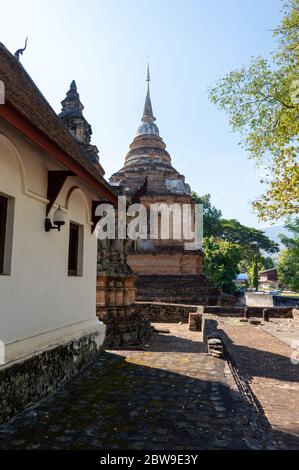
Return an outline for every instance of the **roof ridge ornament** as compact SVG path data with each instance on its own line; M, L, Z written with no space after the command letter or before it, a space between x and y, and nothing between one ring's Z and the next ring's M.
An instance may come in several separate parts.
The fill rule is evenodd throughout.
M20 55L23 55L23 53L26 49L27 47L28 37L27 35L25 42L24 48L21 48L16 51L14 55L19 62L20 59Z

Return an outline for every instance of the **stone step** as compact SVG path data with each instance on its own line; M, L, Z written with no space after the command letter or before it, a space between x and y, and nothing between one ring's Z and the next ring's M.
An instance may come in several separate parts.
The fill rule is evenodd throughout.
M153 283L161 285L166 285L176 283L187 286L200 284L202 286L208 287L212 287L206 277L202 275L198 275L193 275L138 275L137 284L144 285L148 285Z
M222 289L211 286L205 275L195 274L190 275L139 275L136 282L136 298L138 301L155 302L161 302L182 304L193 305L208 305L215 306L223 304L222 293Z
M195 292L198 295L202 294L203 295L217 295L221 293L221 289L217 288L204 288L199 286L192 288L194 287L183 287L179 285L166 287L160 286L149 286L148 289L145 285L140 287L137 285L138 290L140 293L144 293L152 291L154 292L161 293L161 295L167 295L173 292L174 288L176 290L174 291L180 290L180 291L185 293L186 297L188 295L194 295Z
M171 303L191 305L204 305L215 306L222 305L221 296L200 296L186 297L183 295L176 294L178 295L171 295L173 296L164 297L157 295L146 296L142 295L137 295L136 300L139 302L154 302Z

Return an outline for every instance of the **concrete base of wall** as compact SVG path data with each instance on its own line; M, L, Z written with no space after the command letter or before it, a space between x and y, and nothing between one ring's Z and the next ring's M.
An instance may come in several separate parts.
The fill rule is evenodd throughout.
M278 295L270 295L259 292L246 292L243 296L239 298L239 302L247 306L254 307L272 307L285 308L289 307L290 308L294 308L299 307L299 298L297 297Z
M28 406L49 394L62 384L68 380L86 366L92 363L100 353L105 335L105 327L102 323L98 322L98 326L88 333L72 339L67 342L53 346L29 357L4 365L0 367L0 424L8 420Z

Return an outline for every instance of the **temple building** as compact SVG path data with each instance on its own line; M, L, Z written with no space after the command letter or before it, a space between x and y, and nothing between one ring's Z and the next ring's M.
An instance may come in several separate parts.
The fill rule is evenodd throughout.
M95 232L94 206L104 199L117 205L117 197L103 177L103 170L99 162L97 150L90 142L91 128L84 118L74 81L64 102L60 120L16 56L12 55L0 42L0 81L5 92L5 100L0 106L0 343L0 422L5 421L31 403L46 395L97 358L105 339L106 327L96 315L97 253L97 240ZM63 122L71 121L71 115L73 120L70 132Z
M148 304L135 302L135 280L137 284L137 300L165 301L169 303L204 304L213 305L221 303L223 298L221 290L211 287L203 272L203 252L199 250L184 250L185 239L148 239L127 240L122 238L97 240L95 229L99 220L95 210L103 201L116 207L118 203L117 195L127 195L129 203L140 202L148 209L151 204L159 202L183 204L192 202L190 187L185 182L184 176L174 169L154 118L149 91L149 72L147 78L148 86L142 122L127 155L124 168L112 176L110 184L104 179L104 171L100 163L98 148L91 143L92 129L85 117L75 81L71 85L63 101L61 113L57 115L20 62L18 54L13 55L0 42L0 82L4 91L4 101L0 106L0 399L0 423L6 421L30 404L46 395L96 359L104 347L140 346L152 333L151 321L157 320Z
M128 242L128 263L138 276L137 283L137 300L154 301L162 301L178 303L197 303L213 305L220 303L221 290L210 285L208 280L203 273L203 251L198 249L186 250L184 245L187 240L174 238L164 239L159 238L155 239L139 239ZM153 203L179 204L182 208L182 204L194 204L191 194L190 186L185 182L185 177L172 166L171 157L161 136L153 112L150 94L150 76L148 68L147 75L147 91L141 124L126 156L124 166L110 177L110 184L115 188L121 188L122 193L135 202L138 194L138 201L147 208Z

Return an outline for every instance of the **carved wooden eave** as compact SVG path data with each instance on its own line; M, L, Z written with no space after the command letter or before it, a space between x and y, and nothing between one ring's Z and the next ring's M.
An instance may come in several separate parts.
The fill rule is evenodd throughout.
M47 196L48 202L46 210L46 215L47 217L59 195L66 180L68 176L72 176L75 174L71 171L67 171L61 170L55 171L48 171L48 179Z

